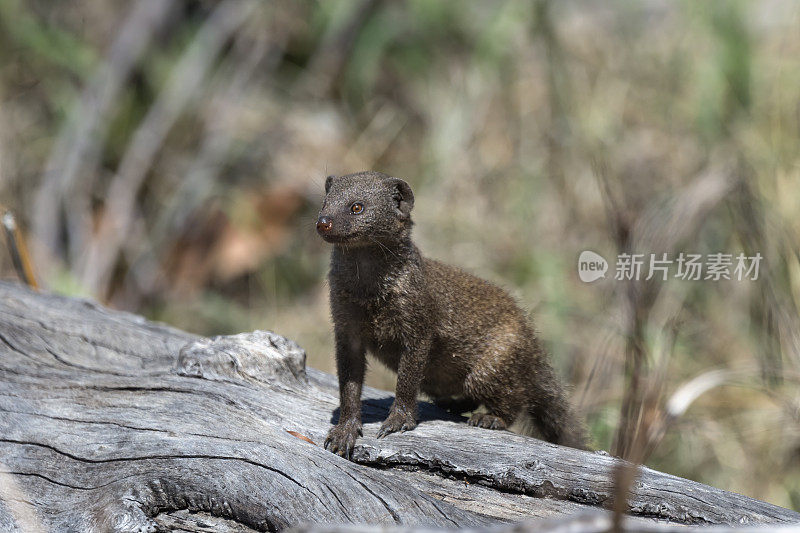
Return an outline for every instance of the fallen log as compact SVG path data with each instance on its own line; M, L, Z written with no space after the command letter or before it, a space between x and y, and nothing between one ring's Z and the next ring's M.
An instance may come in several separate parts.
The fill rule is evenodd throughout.
M324 450L320 445L339 411L336 377L305 367L305 352L293 342L268 331L208 339L199 337L129 314L106 309L90 301L33 292L16 284L0 281L0 531L272 531L307 524L360 524L444 529L501 527L505 523L546 517L573 520L594 511L587 523L607 520L613 489L612 472L617 460L607 454L563 448L528 437L474 428L429 404L422 404L420 425L414 431L377 440L373 438L393 399L389 392L366 388L363 402L365 427L351 463ZM799 513L736 494L645 468L628 495L629 527L799 523Z

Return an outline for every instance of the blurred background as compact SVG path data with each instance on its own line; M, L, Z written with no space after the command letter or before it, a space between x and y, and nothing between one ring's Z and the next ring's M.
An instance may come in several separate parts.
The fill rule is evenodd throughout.
M557 367L572 384L574 403L587 418L596 446L630 458L645 434L651 447L643 456L649 466L800 510L800 150L800 2L746 2L406 1L192 1L162 0L74 2L0 0L0 204L11 210L24 229L39 282L49 290L88 297L206 336L267 328L299 341L315 368L334 370L325 278L329 249L313 231L325 176L373 168L408 180L416 192L415 238L425 254L463 267L508 288L532 314ZM758 281L614 281L613 262L620 252L675 253L763 254ZM607 278L588 285L577 277L577 257L588 248L612 262ZM395 378L373 364L368 383L392 390ZM0 275L16 277L8 252L1 250ZM665 416L665 406L681 403L688 406L680 417Z

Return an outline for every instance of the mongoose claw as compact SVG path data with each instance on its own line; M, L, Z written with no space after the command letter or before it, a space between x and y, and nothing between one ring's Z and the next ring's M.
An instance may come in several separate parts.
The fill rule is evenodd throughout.
M468 422L469 426L475 426L490 429L506 429L507 425L503 419L495 415L484 413L475 413L470 418Z
M325 449L352 461L352 455L357 437L363 435L361 422L349 421L347 422L341 422L334 426L329 432L325 440L324 445Z
M380 439L398 431L403 432L411 430L416 427L417 423L413 415L409 414L404 414L396 410L392 410L386 420L382 424L377 434L377 438Z

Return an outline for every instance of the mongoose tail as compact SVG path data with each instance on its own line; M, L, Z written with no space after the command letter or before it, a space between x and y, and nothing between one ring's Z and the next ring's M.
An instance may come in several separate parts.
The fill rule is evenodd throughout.
M589 449L589 443L583 423L576 415L570 405L565 392L550 365L546 364L539 367L535 375L529 376L528 399L526 410L530 420L544 439L550 442L579 449Z

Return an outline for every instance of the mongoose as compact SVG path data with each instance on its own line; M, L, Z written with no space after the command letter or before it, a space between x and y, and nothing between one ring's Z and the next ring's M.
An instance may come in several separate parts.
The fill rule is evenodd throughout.
M497 286L451 266L423 257L411 239L413 194L406 181L372 171L326 178L326 194L316 225L318 233L333 246L329 276L331 312L334 324L337 369L340 391L340 419L326 437L325 448L350 459L357 436L362 435L360 399L365 372L367 351L397 374L396 395L389 414L378 431L378 438L415 428L418 392L422 391L440 404L457 403L464 412L483 405L488 412L472 414L468 424L493 429L505 429L520 415L527 415L547 441L582 448L586 445L582 424L573 414L563 388L526 317L510 295Z

